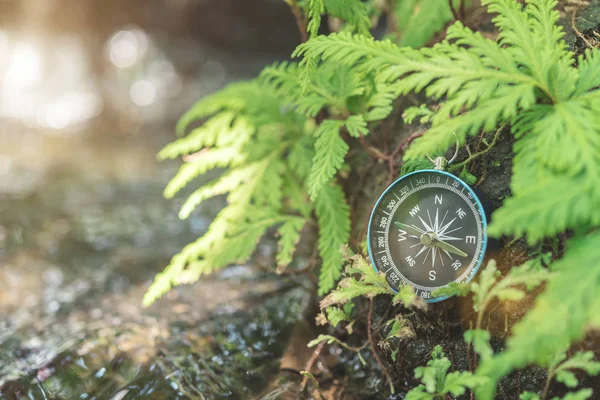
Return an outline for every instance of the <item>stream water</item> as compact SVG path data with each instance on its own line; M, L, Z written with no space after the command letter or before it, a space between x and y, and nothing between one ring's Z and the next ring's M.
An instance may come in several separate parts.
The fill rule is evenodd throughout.
M173 125L180 114L200 96L212 92L228 82L254 76L262 66L287 54L276 50L260 55L232 50L249 41L256 44L257 35L246 37L240 29L253 32L229 2L190 3L200 19L212 18L212 27L220 32L224 23L239 22L221 44L229 49L220 49L186 36L170 37L175 21L146 27L112 21L123 20L120 2L110 2L108 23L96 22L97 31L78 33L71 28L53 32L52 15L65 2L54 0L41 12L39 2L25 1L13 11L33 30L0 28L0 72L3 78L0 90L0 399L103 399L254 398L265 392L277 373L290 331L306 306L307 294L302 288L261 272L256 263L269 263L275 245L268 240L260 246L256 262L232 267L190 286L178 287L148 309L141 308L141 299L151 280L183 246L202 234L223 203L222 198L206 202L185 222L176 217L185 195L166 201L161 192L180 163L156 163L154 154L173 137ZM140 13L152 13L155 22L167 2L156 2ZM97 7L89 6L82 15L90 22ZM175 2L183 19L187 2ZM194 21L187 17L188 33L194 33Z

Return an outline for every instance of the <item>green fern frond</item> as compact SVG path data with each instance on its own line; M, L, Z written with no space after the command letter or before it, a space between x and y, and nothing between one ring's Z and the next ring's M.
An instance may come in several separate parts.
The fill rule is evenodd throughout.
M333 288L336 282L340 278L342 267L342 255L340 251L342 246L346 244L349 238L350 228L350 212L345 197L344 193L340 186L334 183L330 183L323 186L315 203L315 209L319 226L318 250L322 260L318 291L320 295L326 294L329 290Z
M195 152L205 147L209 147L215 145L217 138L220 134L234 129L232 125L237 116L232 112L222 112L209 120L202 126L191 131L188 135L169 144L160 151L157 156L158 160L172 159ZM247 129L249 128L244 120L240 118L236 122L236 127L235 132L239 129ZM246 135L250 136L253 132L247 132Z
M512 186L514 196L506 201L503 207L496 212L493 223L489 226L489 232L496 235L505 234L526 234L530 242L561 232L570 227L586 227L600 224L600 212L597 206L600 202L600 130L599 126L600 118L594 108L576 98L550 106L537 106L519 117L513 129L520 139L515 146L514 176Z
M345 121L345 125L348 132L352 137L356 137L363 136L368 134L367 124L363 117L359 115L352 115Z
M179 120L176 128L178 135L183 136L191 123L214 115L226 109L234 111L242 110L246 108L253 95L255 96L261 92L260 88L251 80L246 82L242 82L230 84L222 90L200 100L189 109Z
M196 207L202 202L213 197L231 192L241 187L243 183L251 181L255 175L259 170L259 164L255 163L244 167L235 169L225 173L216 180L202 186L192 193L187 199L182 206L179 213L179 218L184 219L188 218Z
M415 378L419 379L422 383L407 393L405 399L408 400L433 400L441 398L445 398L451 394L455 396L463 395L467 389L472 389L480 386L486 382L486 378L473 375L471 372L460 371L448 372L452 364L443 352L441 346L437 345L432 352L432 359L428 361L426 366L415 368Z
M278 231L279 237L279 249L277 255L277 259L278 267L285 267L291 263L295 251L296 245L300 238L301 231L306 221L304 218L293 218L283 224Z
M325 4L324 0L308 0L308 10L307 14L308 18L308 23L307 28L310 38L317 36L321 23L321 18L325 11Z
M579 56L578 61L579 81L578 79L574 95L579 95L583 94L590 90L600 88L600 76L597 72L600 68L600 49L586 49L584 55Z
M324 120L321 124L315 134L317 137L315 144L315 154L311 171L308 182L309 194L313 200L319 197L322 189L335 175L338 170L342 165L346 154L349 148L347 144L340 136L340 128L344 125L344 121L336 120Z
M179 170L166 187L163 194L167 198L171 198L190 182L197 177L204 174L213 169L225 167L233 165L238 165L244 161L245 157L235 148L223 148L204 151L194 156L193 160L184 164Z

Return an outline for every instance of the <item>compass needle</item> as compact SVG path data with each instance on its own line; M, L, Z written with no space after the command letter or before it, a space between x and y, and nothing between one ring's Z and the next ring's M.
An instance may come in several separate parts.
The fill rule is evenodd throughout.
M417 228L410 225L407 225L397 221L395 221L394 224L401 229L404 230L413 235L416 235L416 237L420 237L424 232L423 230Z
M458 255L462 257L466 257L469 255L456 247L447 243L437 238L433 240L432 244L451 253Z

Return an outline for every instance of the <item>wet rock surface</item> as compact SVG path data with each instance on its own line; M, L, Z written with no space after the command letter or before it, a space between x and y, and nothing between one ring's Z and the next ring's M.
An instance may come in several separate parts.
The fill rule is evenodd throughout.
M139 141L137 145L138 161L132 148L106 145L111 155L93 167L93 173L72 169L79 164L55 159L45 159L50 166L35 183L20 191L3 194L0 215L1 263L0 276L3 286L0 296L0 397L8 399L35 398L157 399L164 398L247 398L261 390L274 377L292 325L302 314L307 298L305 291L249 265L236 266L214 276L204 278L196 285L180 287L146 310L141 307L141 299L150 281L184 245L203 233L222 203L220 199L205 204L187 221L180 221L176 215L181 201L168 201L162 198L162 189L177 165L157 165L153 160L154 147ZM120 174L112 162L128 158L131 165ZM20 175L5 175L17 181Z

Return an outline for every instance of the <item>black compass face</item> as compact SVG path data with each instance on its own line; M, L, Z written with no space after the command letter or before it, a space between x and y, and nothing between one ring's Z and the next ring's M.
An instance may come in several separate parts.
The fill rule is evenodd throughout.
M432 297L430 293L453 282L467 282L472 278L481 263L486 245L486 229L485 214L477 197L466 184L451 174L442 171L428 170L409 174L398 180L389 187L379 199L371 216L369 227L369 252L376 269L385 273L388 282L393 289L398 290L402 285L411 284L418 294L429 301L437 301L442 299Z

